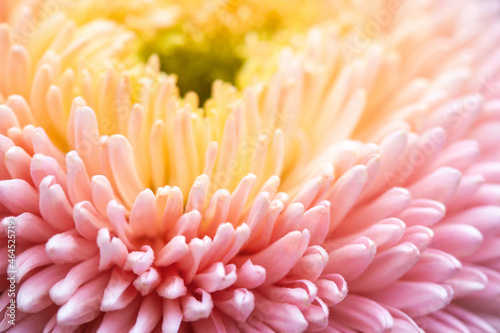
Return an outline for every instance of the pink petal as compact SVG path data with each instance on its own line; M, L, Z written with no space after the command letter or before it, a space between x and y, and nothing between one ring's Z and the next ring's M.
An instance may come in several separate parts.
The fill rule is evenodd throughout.
M451 166L461 171L463 171L473 164L478 158L480 153L480 148L478 143L474 140L467 139L461 141L455 142L450 145L442 152L437 160L433 164L432 168L437 169L438 167Z
M371 225L376 222L398 214L409 205L411 198L410 194L406 189L400 188L393 188L371 202L355 210L350 214L346 218L336 231L336 235L343 235L358 231Z
M401 243L405 242L409 242L415 245L419 250L421 252L428 248L433 238L434 234L432 230L426 227L420 226L413 226L408 228L403 236L400 241Z
M243 224L237 227L235 231L235 238L230 250L228 250L221 262L225 263L225 264L235 256L236 256L249 237L251 232L248 226L244 223Z
M302 223L303 218L305 213L304 206L300 203L293 203L288 206L285 209L280 215L277 220L275 226L273 230L273 234L270 241L274 242L284 236L288 233L292 231L297 230Z
M470 294L470 297L479 300L482 298L488 298L496 294L500 293L500 275L498 272L487 269L483 267L479 267L467 264L453 278L449 279L446 283L450 284L456 293L457 298L466 296Z
M108 221L106 220L99 214L91 203L87 201L83 201L75 205L73 209L73 215L75 227L79 234L87 239L91 240L95 240L97 238L98 232L101 228L105 228L109 227Z
M410 206L405 209L398 217L408 226L420 225L423 226L428 227L433 225L444 217L446 210L445 206L439 202L431 200L425 199L416 199L411 202Z
M110 167L112 172L113 177L119 193L126 204L130 207L132 206L135 199L144 186L139 178L135 163L131 146L126 138L120 135L112 135L109 139L108 143Z
M322 276L320 280L314 281L318 289L317 294L328 306L332 306L342 301L346 297L348 289L347 284L343 277L338 274L327 274Z
M152 332L155 327L159 322L162 317L162 313L161 308L162 307L161 300L158 296L152 294L147 296L143 299L138 313L136 322L134 326L129 332L131 333L148 332Z
M481 190L484 185L485 181L483 175L465 175L462 179L453 197L450 201L449 205L452 209L450 210L455 210L458 208L477 205L482 205L480 204L474 204L474 201L470 199Z
M306 228L310 231L311 235L310 244L314 245L323 243L327 235L329 229L330 217L330 203L327 201L322 201L319 205L312 208L305 212L301 227Z
M32 180L30 172L31 158L29 154L20 147L15 146L8 149L5 153L5 157L4 159L5 163L5 167L10 174L10 178L15 179L21 179L31 184L32 184Z
M254 309L255 305L254 304L254 294L246 289L241 288L228 291L223 291L218 297L215 301L215 306L221 311L227 315L234 320L241 322L245 322Z
M99 270L105 270L109 268L114 264L121 268L125 265L129 253L128 252L127 248L119 238L115 237L111 237L109 230L103 227L98 233L97 240L97 244L99 248L100 256L99 266Z
M361 237L349 244L329 252L329 261L324 270L324 274L333 273L337 273L343 276L348 281L352 280L360 276L370 264L374 258L376 251L376 246L371 240L365 237Z
M449 304L454 294L452 288L447 285L442 285L426 282L418 282L396 281L388 287L379 291L369 294L370 298L376 301L399 309L405 312L411 317L419 317L440 310Z
M31 242L39 243L47 241L53 235L58 232L53 228L44 220L36 215L29 213L24 213L16 217L7 217L2 220L2 225L5 233L7 234L7 230L9 225L9 221L14 221L15 227L16 236L23 238Z
M447 217L443 222L450 223L464 224L468 224L473 226L478 229L481 233L486 235L491 234L500 234L500 207L496 206L477 206L479 207L470 208L466 210L460 212Z
M234 235L235 231L233 225L228 222L219 225L215 235L210 249L201 260L199 269L202 270L206 268L209 264L213 262L217 262L221 260L230 248L234 240Z
M356 331L367 332L390 332L393 326L394 322L393 318L387 310L379 304L370 299L355 295L356 294L349 294L343 301L330 309L332 318L335 318L335 321L346 325Z
M58 281L65 277L70 268L69 266L53 265L36 273L23 282L19 288L17 295L17 303L18 309L24 312L34 313L39 312L53 304L53 303L49 295L50 288Z
M198 271L199 264L202 258L210 248L212 242L209 237L205 236L202 240L198 238L192 239L188 246L189 246L189 251L181 261L179 261L177 265L179 270L183 273L184 279L186 283L190 283Z
M412 281L424 281L437 283L441 283L450 278L454 277L459 272L462 267L461 263L456 258L449 254L449 253L434 249L428 249L422 253L420 259L412 269L405 274L404 279Z
M315 281L322 273L328 262L328 254L322 247L315 245L307 249L303 256L291 270L287 277L291 279L306 279L311 281Z
M482 175L487 183L496 183L496 184L500 183L500 162L495 161L479 163L475 164L470 168L466 171L470 174L477 174Z
M186 240L184 236L174 236L163 248L163 249L156 253L156 258L154 264L157 266L168 266L178 261L184 257L189 251L189 247L186 243Z
M169 270L171 271L164 272L164 276L162 281L156 289L157 293L162 297L168 299L176 299L187 294L187 289L182 278L180 277L178 273L173 270Z
M59 165L65 165L65 157L63 153L54 145L48 137L45 131L41 128L37 128L32 132L31 139L33 144L34 152L38 154L41 154L55 158Z
M68 192L70 200L74 205L82 201L92 201L92 195L90 179L85 166L83 162L75 151L71 151L66 156L67 173L68 185Z
M139 275L143 273L148 270L151 266L154 260L154 252L150 246L145 245L141 249L141 251L134 251L129 253L123 270L132 270L135 274Z
M103 293L101 296L101 301L99 302L100 310L105 312L119 310L128 306L134 299L138 293L137 289L132 284L135 277L133 274L125 272L119 269L114 269L108 282L103 287Z
M119 332L128 332L133 326L136 321L138 311L141 303L138 296L133 302L126 307L122 309L108 312L105 312L103 319L96 333Z
M173 187L168 191L167 198L166 207L163 214L161 222L161 234L165 234L171 230L174 226L178 219L182 216L183 212L183 207L184 203L182 193L178 187Z
M187 242L196 237L201 221L201 214L196 210L194 209L181 216L177 221L174 227L167 236L167 238L171 238L178 235L182 235L185 236Z
M497 330L480 317L474 314L474 313L463 308L452 304L447 307L446 311L454 316L462 322L465 323L468 328L471 332L475 332L477 333L481 332L488 333L493 333L497 332Z
M54 176L55 182L60 185L62 189L66 192L67 186L66 176L66 172L54 158L40 154L35 154L31 160L31 166L30 170L33 182L38 189L42 180L47 176Z
M370 198L382 190L386 190L388 185L397 175L399 163L396 163L407 146L408 138L408 133L402 129L386 135L380 144L379 153L381 157L379 170L368 191L364 193L363 198Z
M79 236L76 231L69 231L55 235L47 242L45 247L47 254L55 264L72 263L77 263L89 258L98 252L94 242L88 240Z
M414 321L411 317L407 315L403 312L397 309L391 307L385 306L385 307L390 313L394 320L393 331L396 332L420 333L425 333Z
M396 218L389 218L376 223L363 231L353 235L343 238L335 240L341 244L344 243L348 243L362 236L364 236L368 238L374 242L378 251L382 251L398 243L403 236L405 232L406 227L404 222Z
M108 203L112 200L116 200L112 187L108 179L101 175L92 176L91 185L92 199L95 207L99 213L103 216L107 216L107 207Z
M349 282L349 289L355 292L367 292L381 289L391 284L397 280L415 265L420 257L420 252L416 246L411 243L403 243L377 254L372 262L360 277L354 280Z
M82 107L76 107L74 114L74 146L79 155L82 159L89 170L91 175L99 174L100 169L99 160L100 160L99 149L100 137L97 120L95 113L91 108L84 106Z
M259 320L273 328L275 331L282 332L288 332L292 333L297 332L303 332L307 328L308 324L302 313L298 307L291 304L274 302L263 297L257 294L255 297L255 304L257 313L255 315L259 317Z
M333 175L331 172L320 176L316 177L307 182L300 190L298 194L294 197L291 203L295 203L297 202L302 203L306 210L310 208L315 201L316 198L321 198L324 192L329 186L333 180Z
M68 301L71 296L76 292L79 287L98 276L100 272L97 268L98 257L93 257L71 268L65 277L53 285L50 291L50 296L54 303L61 305Z
M329 310L325 303L319 298L316 298L315 302L307 308L304 312L304 316L308 323L308 329L312 331L316 331L324 329L328 326L329 320Z
M34 246L24 251L16 257L16 264L17 268L16 281L22 281L23 277L34 269L40 267L47 265L52 263L51 259L47 256L45 249L45 244L39 244L41 245Z
M424 178L423 178L416 183L409 186L408 188L412 195L412 197L417 199L422 198L433 200L446 203L452 196L457 189L461 179L461 174L458 170L448 167L443 167L438 169Z
M196 321L203 318L207 318L211 313L213 308L213 304L211 296L206 292L201 289L198 289L194 292L200 296L196 297L192 293L182 297L180 300L182 307L183 316L183 320L187 322Z
M467 200L468 206L496 205L500 200L500 185L494 184L485 184L480 187L480 189L471 196L466 198Z
M197 177L190 191L187 202L185 212L189 212L194 209L200 211L204 211L204 204L207 197L206 194L210 181L207 175L204 174Z
M134 247L126 232L125 228L127 224L125 217L126 212L125 207L119 204L114 200L109 202L107 209L107 213L108 219L114 231L122 242L129 248L134 248Z
M72 229L74 226L72 208L61 186L55 182L55 178L52 176L47 176L42 181L39 188L40 194L40 204L39 204L41 216L54 228L59 231L66 231Z
M130 213L129 222L132 230L137 237L154 237L158 234L159 226L156 220L157 216L157 211L155 195L149 188L139 193L139 194L135 200Z
M193 278L193 282L200 288L209 293L212 293L216 291L225 289L229 287L236 281L237 277L236 270L236 266L232 264L224 266L221 262L217 262L219 263L215 263L203 272L199 273Z
M266 217L269 211L271 205L270 196L268 192L263 192L258 194L245 222L252 231L252 235L258 232L266 221Z
M289 287L269 286L261 291L269 300L274 302L281 303L291 304L296 306L302 311L308 308L315 299L317 293L317 289L315 285L310 283L308 284L301 284L296 283L293 287Z
M50 307L40 312L23 316L23 313L20 311L17 312L16 321L15 327L9 324L7 325L11 328L7 331L14 333L35 332L40 330L53 316L54 311L54 307ZM0 329L4 329L1 326Z
M149 268L148 270L140 274L140 276L135 279L133 283L134 286L141 294L143 296L149 295L158 285L161 281L161 278L157 270L153 268Z
M253 289L259 286L264 283L266 276L266 270L262 266L254 265L249 258L237 271L237 279L234 284L235 287L245 288L249 289Z
M80 325L91 321L98 317L101 313L100 307L104 289L109 280L109 274L102 274L101 276L91 281L79 288L73 296L58 310L57 317L58 323L62 325Z
M483 235L473 226L466 224L447 223L445 224L439 224L433 228L434 234L432 243L432 247L449 253L458 258L463 258L468 256L477 251L483 241Z
M356 202L362 189L364 188L368 174L365 166L359 165L350 169L337 180L325 197L327 199L331 202L330 211L331 220L329 225L330 231L335 229L350 210Z
M250 174L242 178L242 179L236 188L231 195L230 206L227 218L227 222L228 221L236 225L239 219L251 190L255 183L257 176Z
M256 254L248 256L242 256L237 259L235 263L242 263L249 259L251 259L254 264L264 267L266 270L266 280L263 285L264 286L270 285L278 281L285 276L301 257L307 248L310 236L308 231L304 230L303 232L295 231L291 232L262 251ZM274 262L273 258L281 258L279 262Z
M3 135L0 135L0 180L7 179L11 178L8 170L5 164L5 155L7 151L11 148L15 146L14 142L9 138Z
M215 192L203 214L203 221L200 230L203 234L206 234L212 236L217 229L220 224L226 222L230 204L230 192L224 189L220 189Z
M175 333L179 331L180 324L183 320L183 314L181 309L179 300L175 299L163 299L163 315L162 328L162 332L169 333Z
M36 123L29 105L23 96L17 95L11 95L7 97L6 105L12 109L16 113L16 117L19 121L21 126L23 126Z
M4 205L12 214L17 215L27 212L37 215L40 215L39 204L39 199L38 192L28 182L19 179L0 180L0 203Z
M284 209L284 204L280 200L274 199L271 203L269 207L267 215L262 221L262 222L251 235L246 245L243 250L249 252L256 252L268 246L269 246L275 224L278 217Z
M496 148L495 140L490 139L497 136L500 130L500 121L489 121L491 122L484 123L477 126L469 135L470 138L476 140L479 144L483 152Z
M442 311L439 311L425 317L417 319L417 323L424 329L431 332L447 332L468 333L470 332L466 326L461 322L454 317Z
M500 259L500 237L489 237L484 240L480 248L470 256L465 259L468 262L477 264L498 260Z

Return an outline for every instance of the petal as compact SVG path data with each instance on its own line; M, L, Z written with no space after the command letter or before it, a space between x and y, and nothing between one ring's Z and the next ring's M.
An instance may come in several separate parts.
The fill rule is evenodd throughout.
M218 297L215 301L215 306L224 313L234 320L241 322L245 322L254 309L255 305L254 299L254 294L246 289L239 288L229 291L220 293Z
M24 312L33 313L39 312L53 304L53 303L49 295L49 291L52 286L66 275L70 267L66 265L62 266L58 265L53 265L45 269L36 273L23 282L18 291L17 296L17 305L19 309Z
M441 283L450 278L454 277L459 272L462 267L461 263L454 257L448 253L438 250L432 249L428 249L422 253L420 258L416 265L409 271L405 275L403 279L413 281L425 281L437 283Z
M346 325L354 330L364 332L390 332L393 326L394 322L393 318L387 310L377 303L370 299L353 294L349 294L343 301L330 309L332 318L335 318L335 321Z
M270 285L278 281L285 276L301 257L307 248L310 236L308 231L304 230L303 232L295 231L291 232L262 251L256 254L248 256L241 256L236 259L234 263L243 263L250 258L254 264L264 267L266 271L266 280L263 285L264 286ZM273 258L282 258L279 262L274 261Z
M439 224L433 228L434 235L432 243L432 247L449 253L458 258L463 258L468 256L477 251L477 250L481 245L483 241L483 236L479 230L472 226L467 224L445 223L447 224Z
M219 263L215 263L203 272L198 274L193 278L193 282L200 288L209 293L212 293L216 291L225 289L229 287L236 281L237 277L236 270L236 266L232 264L224 266L221 262L217 262Z
M138 293L137 289L132 284L135 277L133 274L125 272L119 269L114 269L106 285L103 286L103 293L101 297L101 301L99 303L101 311L108 312L122 309L128 306L134 299Z
M211 313L213 308L213 304L211 296L206 292L201 289L198 289L193 292L199 295L198 298L191 294L182 297L180 300L182 307L183 316L183 320L187 322L196 321L203 318L207 318Z
M403 243L375 255L374 260L361 276L349 283L349 289L355 292L367 292L381 289L391 284L397 280L415 265L420 257L420 252L416 246L411 243Z
M47 242L45 247L47 254L55 264L72 263L77 263L89 258L98 252L94 242L88 240L82 237L80 237L76 231L69 231L55 235Z
M411 317L419 317L440 310L449 304L454 294L452 288L447 285L442 285L426 282L418 282L396 281L388 287L374 293L369 294L370 297L378 302L397 308L405 312Z
M101 276L87 283L78 289L74 295L57 311L57 322L62 325L80 325L91 321L98 317L101 313L100 307L104 289L109 280L109 274L102 274Z
M40 215L40 211L38 206L39 200L38 192L28 182L19 179L0 180L0 203L4 205L12 214L17 215L27 212L37 215Z
M143 299L138 313L136 322L133 328L129 331L130 333L147 332L152 332L162 317L161 305L161 300L157 295L152 294L147 296Z
M346 245L328 253L329 259L328 263L324 270L324 274L333 273L337 273L343 276L348 281L349 281L358 277L363 273L373 260L376 252L376 246L371 240L365 237L361 237Z
M50 291L50 296L54 303L61 305L68 301L71 296L84 284L98 276L100 272L97 268L98 259L96 256L91 258L71 268L65 277L53 285Z

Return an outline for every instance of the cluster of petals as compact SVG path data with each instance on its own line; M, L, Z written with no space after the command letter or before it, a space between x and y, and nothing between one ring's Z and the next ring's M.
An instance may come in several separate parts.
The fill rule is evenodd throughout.
M36 29L39 38L19 38L36 15L34 1L14 5L9 0L0 5L0 44L0 113L0 285L1 331L18 332L128 332L499 332L500 328L500 85L495 81L500 69L498 40L500 7L495 1L463 1L463 5L430 1L404 2L394 15L388 2L376 1L377 10L389 13L382 23L370 17L371 8L359 9L359 17L380 27L376 37L356 29L343 35L328 24L309 30L303 51L283 50L275 73L267 83L249 86L240 93L234 88L216 81L212 98L201 109L194 93L180 98L173 78L161 73L154 55L144 67L128 64L132 33L117 23L98 20L78 26L72 19L56 13ZM9 325L8 232L14 222L16 237L16 326ZM139 84L139 104L134 93Z

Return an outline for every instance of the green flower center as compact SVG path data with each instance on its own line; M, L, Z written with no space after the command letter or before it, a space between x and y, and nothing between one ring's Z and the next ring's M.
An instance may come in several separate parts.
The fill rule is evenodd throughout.
M256 0L241 1L237 0L213 0L209 1L193 1L189 4L196 8L180 7L178 16L172 21L172 25L149 33L149 38L145 38L141 55L145 60L152 54L159 54L162 71L168 74L176 74L181 95L191 90L197 93L202 104L210 97L212 84L216 79L232 83L238 87L242 87L255 78L260 79L265 78L272 70L273 57L279 47L289 43L292 36L298 32L302 32L311 26L326 19L322 1L299 1L279 0L268 3Z

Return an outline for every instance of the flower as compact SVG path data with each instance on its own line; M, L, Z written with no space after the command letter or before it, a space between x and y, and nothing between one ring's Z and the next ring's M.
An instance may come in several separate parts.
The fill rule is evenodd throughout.
M106 8L98 2L47 0L2 3L0 34L0 130L0 195L2 275L3 330L22 331L174 332L178 331L311 332L495 332L500 330L499 296L500 270L500 151L497 145L500 127L498 76L497 19L500 8L496 2L463 0L463 7L447 1L345 3L311 2L293 5L276 17L276 8L284 8L282 2L220 2L190 1L185 7L165 1L117 4ZM209 98L182 90L197 87L199 73L216 74L212 61L230 64L220 74L240 87L215 80ZM203 60L193 73L178 66L190 52ZM204 51L216 40L227 37L228 49L217 53ZM13 318L8 306L13 302L18 307Z

